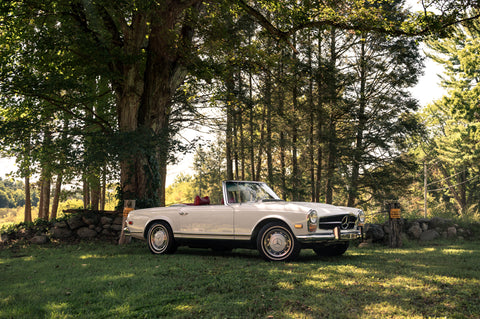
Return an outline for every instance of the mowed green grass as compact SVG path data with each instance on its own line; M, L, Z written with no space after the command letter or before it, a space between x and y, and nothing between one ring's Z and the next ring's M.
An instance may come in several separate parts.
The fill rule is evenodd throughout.
M105 243L83 243L78 245L16 246L0 250L0 318L284 318L480 318L480 241L447 242L397 249L375 246L364 248L353 247L342 257L317 258L311 250L303 250L298 261L285 263L264 262L254 250L236 250L222 255L205 249L180 248L176 254L157 256L150 254L144 243L137 241L124 246L118 246Z

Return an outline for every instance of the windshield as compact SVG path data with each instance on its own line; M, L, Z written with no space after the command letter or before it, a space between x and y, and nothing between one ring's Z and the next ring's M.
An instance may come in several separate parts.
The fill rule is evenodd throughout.
M259 201L280 200L280 199L270 187L264 183L258 182L248 182L228 181L224 183L227 196L227 203L236 203L255 202Z

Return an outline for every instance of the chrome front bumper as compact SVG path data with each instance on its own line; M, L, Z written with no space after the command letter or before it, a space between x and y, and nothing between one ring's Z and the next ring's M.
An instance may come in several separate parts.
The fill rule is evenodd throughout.
M364 237L361 227L360 229L346 230L342 230L337 226L335 229L327 231L318 231L315 233L305 235L301 235L297 236L297 240L302 243L311 243L328 241L341 240L352 240Z

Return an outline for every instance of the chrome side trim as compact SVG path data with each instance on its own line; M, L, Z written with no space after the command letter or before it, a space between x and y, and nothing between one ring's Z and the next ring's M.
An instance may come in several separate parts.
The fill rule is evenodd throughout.
M176 238L189 239L205 239L222 240L226 239L233 240L236 238L233 234L206 234L196 233L198 234L192 233L182 233L178 232L174 234L175 239Z

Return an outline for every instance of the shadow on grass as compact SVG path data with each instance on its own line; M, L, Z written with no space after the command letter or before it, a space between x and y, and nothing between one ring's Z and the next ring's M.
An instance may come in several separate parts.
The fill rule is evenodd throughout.
M215 318L261 318L271 316L275 318L321 318L325 317L346 318L398 316L403 317L450 317L475 318L480 315L478 286L480 282L478 242L440 245L432 247L415 247L396 249L375 246L367 249L352 248L341 257L319 258L310 250L304 250L297 261L283 263L265 262L255 250L236 250L221 253L206 249L181 248L173 255L152 255L144 242L134 242L130 245L119 246L96 243L73 245L29 247L0 251L0 274L2 282L0 289L0 317L28 318L32 316L50 318L84 317L107 318L171 317L186 318L198 317Z

